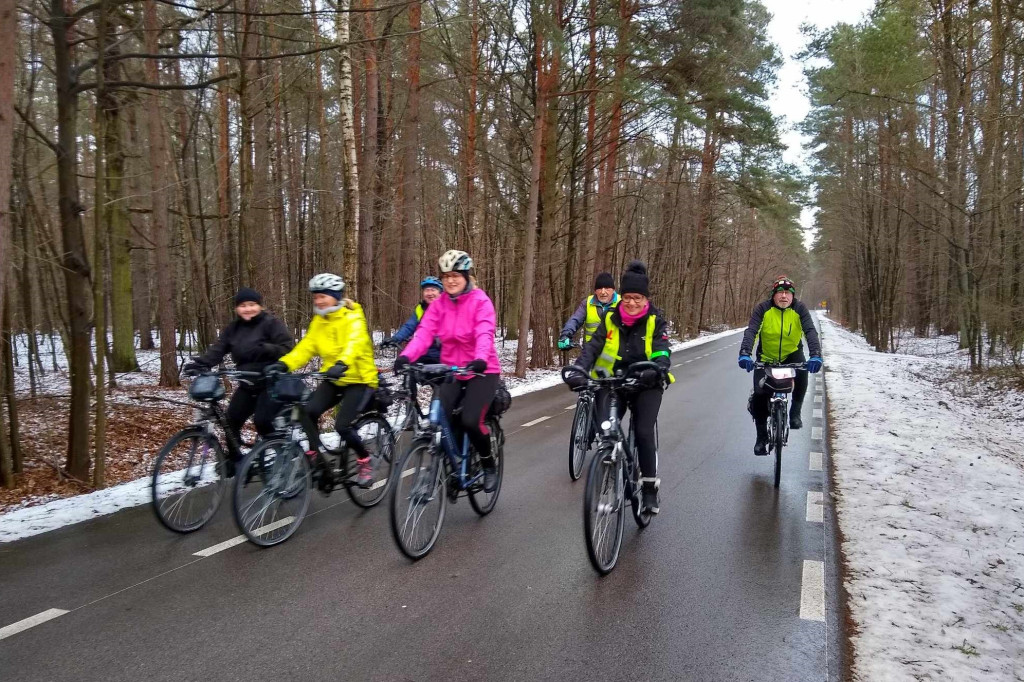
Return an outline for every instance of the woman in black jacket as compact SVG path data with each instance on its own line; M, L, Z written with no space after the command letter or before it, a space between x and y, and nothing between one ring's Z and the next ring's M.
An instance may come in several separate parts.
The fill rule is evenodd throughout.
M651 361L659 366L659 370L647 369L640 373L639 380L645 387L628 397L634 426L643 486L642 503L645 511L655 514L659 511L659 490L656 424L665 385L674 381L668 371L671 364L667 321L663 313L649 302L649 280L645 264L634 260L627 267L621 278L619 307L608 312L574 364L588 371L597 366L612 374L637 362ZM609 395L598 395L598 413L603 421L608 411ZM570 386L586 383L585 377L572 373L566 379ZM628 404L623 401L618 404L623 412Z
M284 323L263 309L261 295L253 289L242 287L234 298L236 318L223 329L217 341L201 356L195 358L183 367L183 371L203 371L220 364L226 355L230 354L237 369L241 371L259 372L292 349L294 340ZM260 378L250 383L239 383L230 400L225 416L235 440L240 442L239 431L251 415L257 430L263 437L273 432L273 420L281 406L269 396L264 379ZM242 455L232 452L231 459L237 461Z

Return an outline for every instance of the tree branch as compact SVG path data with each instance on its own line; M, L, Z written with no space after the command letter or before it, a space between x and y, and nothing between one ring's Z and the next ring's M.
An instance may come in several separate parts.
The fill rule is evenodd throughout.
M29 117L16 105L13 106L14 110L18 115L40 140L46 144L55 154L59 154L59 148L46 134L41 131Z
M206 88L219 82L235 78L239 75L237 71L193 84L155 84L146 82L130 81L108 81L103 84L106 89L123 88L136 88L165 91L170 90L196 90ZM96 82L82 83L72 91L76 94L98 87Z

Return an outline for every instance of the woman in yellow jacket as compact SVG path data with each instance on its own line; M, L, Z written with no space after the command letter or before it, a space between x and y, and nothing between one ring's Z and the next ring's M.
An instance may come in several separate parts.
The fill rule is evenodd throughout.
M312 451L325 451L319 437L319 418L328 410L338 404L334 427L342 440L356 453L359 466L357 482L362 486L372 482L372 465L368 452L351 425L354 420L368 405L378 384L378 375L373 356L373 347L361 305L344 297L344 282L339 276L328 273L315 275L309 282L315 313L306 334L293 350L265 370L269 372L294 371L304 366L314 357L322 359L323 374L332 381L321 381L306 404L304 424Z

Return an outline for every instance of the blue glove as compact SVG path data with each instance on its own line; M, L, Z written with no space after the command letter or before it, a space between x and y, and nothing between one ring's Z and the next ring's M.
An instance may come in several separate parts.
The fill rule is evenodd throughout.
M558 348L561 350L567 350L572 348L572 342L571 338L567 337L561 337L558 342Z
M807 364L807 368L810 373L816 373L820 371L823 365L823 361L821 357L813 356L808 360Z
M738 361L738 366L750 373L754 368L754 362L750 355L740 355Z

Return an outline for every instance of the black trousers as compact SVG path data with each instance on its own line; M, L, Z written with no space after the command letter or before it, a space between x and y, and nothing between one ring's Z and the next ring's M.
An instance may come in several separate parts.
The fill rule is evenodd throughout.
M663 388L649 388L634 393L624 399L620 396L618 407L618 418L622 418L628 406L631 411L631 417L638 451L641 473L644 478L656 478L658 469L656 425L663 394ZM610 390L602 390L597 393L597 406L598 422L604 421L609 416Z
M480 457L482 465L490 467L493 463L489 431L484 422L488 410L494 398L500 382L500 376L496 374L488 374L483 376L478 376L465 380L458 380L441 385L439 392L439 398L453 431L457 434L466 433ZM461 415L457 421L452 418L453 410L461 404L462 408Z
M273 419L283 407L281 403L274 400L266 389L265 385L261 383L254 386L239 384L231 397L225 413L225 419L235 441L240 444L240 429L251 416L258 433L265 437L273 432ZM232 452L229 456L235 460L240 459L240 453Z
M365 384L354 384L339 386L329 381L322 381L304 406L302 423L308 437L311 449L319 449L322 445L319 435L319 418L336 404L338 408L335 418L335 428L344 443L354 450L360 459L366 457L368 453L364 445L351 425L358 415L366 409L374 392L373 388Z
M770 393L759 387L761 380L765 375L765 369L758 368L754 370L753 375L754 392L751 404L752 414L756 423L761 424L766 424L769 414L769 407ZM808 386L808 372L804 370L797 370L791 404L791 412L799 414ZM806 360L802 348L785 357L780 364L804 362Z

